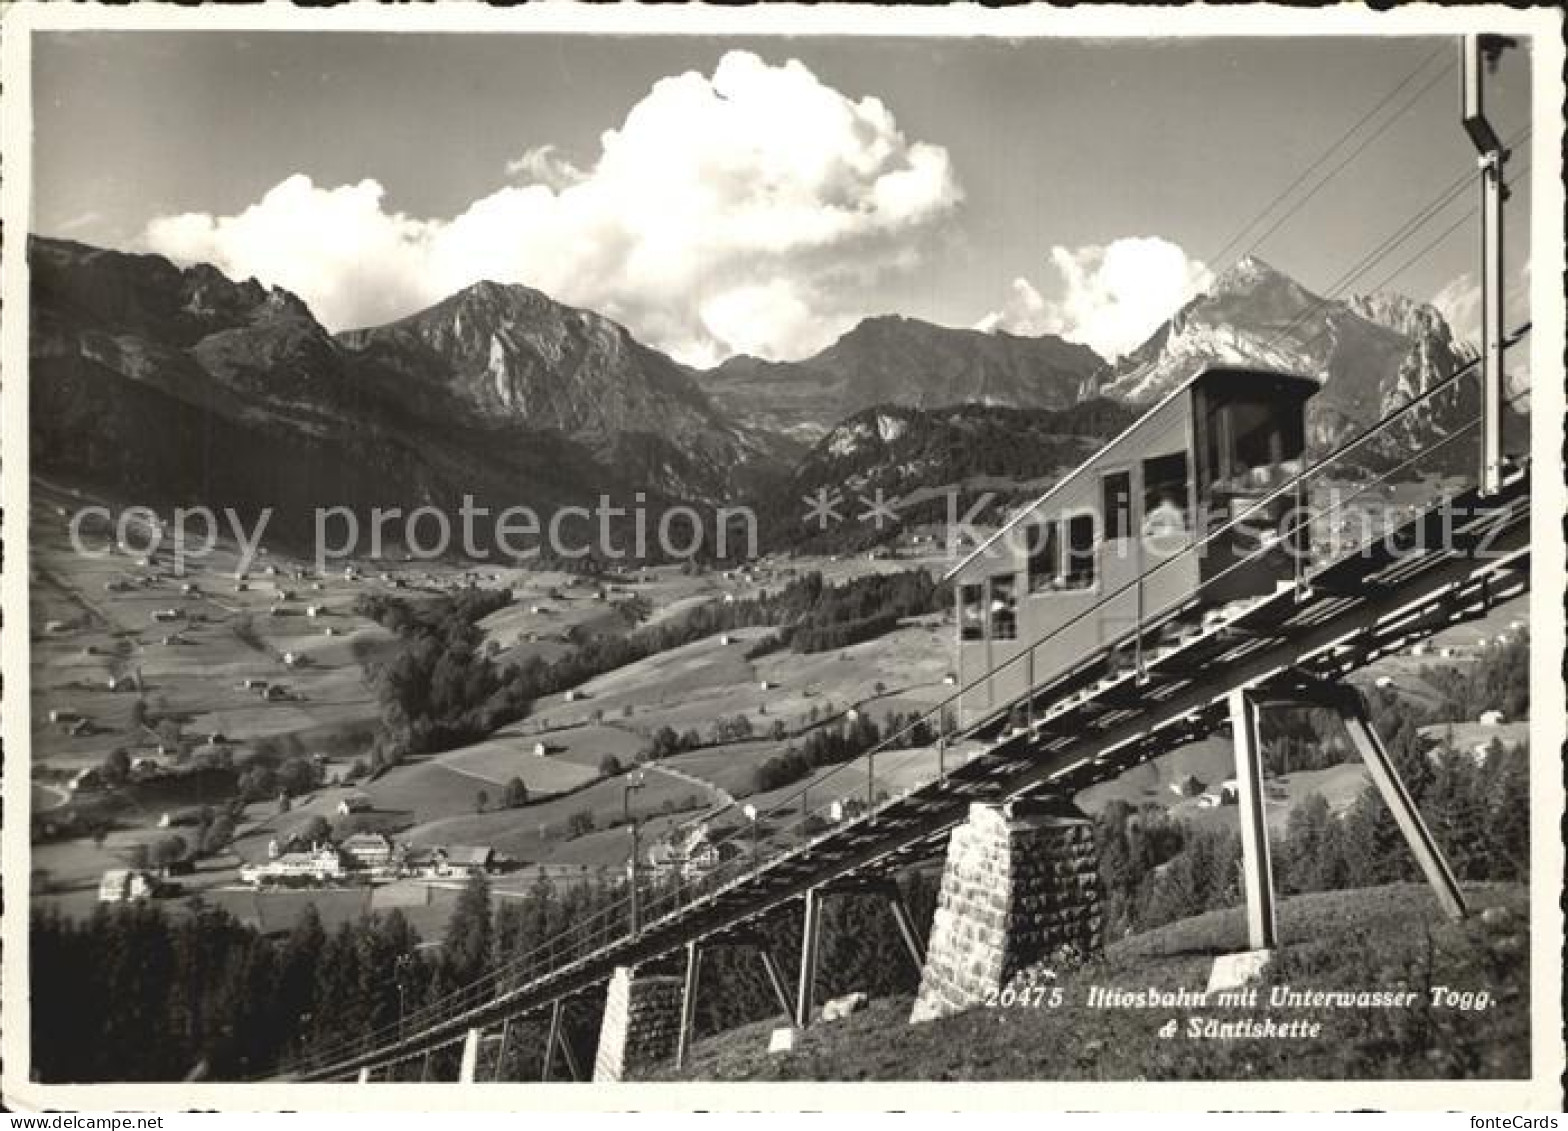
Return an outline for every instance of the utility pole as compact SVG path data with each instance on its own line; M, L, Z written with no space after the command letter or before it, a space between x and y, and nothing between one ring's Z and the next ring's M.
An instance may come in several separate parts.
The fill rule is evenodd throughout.
M1481 492L1487 496L1500 490L1502 467L1504 230L1502 209L1506 196L1504 169L1509 153L1485 115L1484 73L1494 72L1501 53L1517 42L1506 36L1470 34L1461 39L1461 111L1463 127L1477 149L1482 189L1482 415Z
M631 775L623 788L623 818L630 828L631 851L628 868L629 890L629 914L631 935L635 936L640 933L639 895L638 888L639 854L639 830L637 820L631 815L630 798L633 792L644 787L643 773L639 771Z

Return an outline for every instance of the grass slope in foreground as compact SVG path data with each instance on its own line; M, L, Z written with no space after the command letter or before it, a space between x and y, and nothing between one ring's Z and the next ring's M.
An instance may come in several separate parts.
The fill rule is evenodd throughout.
M1086 1003L1091 985L1126 990L1205 988L1213 956L1243 948L1245 931L1241 909L1211 912L1116 942L1099 960L1061 977L1062 1007L983 1008L916 1026L907 1025L911 998L886 998L843 1020L812 1025L795 1053L771 1056L765 1051L774 1019L698 1040L684 1072L665 1067L652 1074L670 1080L1097 1080L1521 1078L1529 1075L1528 892L1520 884L1468 886L1473 916L1460 924L1446 921L1425 886L1401 885L1297 896L1280 904L1282 949L1261 985L1255 1009L1090 1009ZM1316 1040L1195 1040L1157 1035L1166 1021L1202 1014L1226 1022L1248 1017L1321 1021L1323 1034ZM1414 990L1420 1001L1408 1009L1270 1009L1269 988L1278 983L1300 990ZM1439 985L1491 994L1490 1007L1480 1013L1427 1007L1428 989Z

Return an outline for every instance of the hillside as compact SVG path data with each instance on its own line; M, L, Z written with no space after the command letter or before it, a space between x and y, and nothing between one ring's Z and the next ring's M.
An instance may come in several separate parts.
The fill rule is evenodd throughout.
M732 492L736 473L771 458L769 440L732 427L677 362L636 340L625 328L594 312L566 306L529 287L481 282L392 324L339 334L351 369L382 385L411 409L453 398L467 416L495 425L523 424L577 439L626 481L652 484L685 498L713 498Z
M1430 986L1488 990L1492 1002L1484 1013L1413 1005L1406 1009L1256 1009L1152 1010L1088 1008L1089 986L1127 990L1203 990L1214 955L1244 948L1245 928L1240 908L1208 913L1115 942L1100 960L1061 976L1062 1007L979 1008L917 1026L907 1024L910 997L884 998L844 1020L813 1025L794 1054L769 1056L767 1037L778 1021L762 1022L699 1039L685 1071L658 1070L650 1078L696 1080L1228 1080L1516 1078L1529 1073L1528 891L1521 885L1478 885L1467 890L1477 914L1461 924L1447 921L1424 886L1401 885L1291 897L1279 905L1282 951L1263 984L1338 991L1410 989L1425 1003ZM1324 1027L1318 1040L1161 1040L1156 1032L1167 1019L1201 1015L1224 1022L1249 1017L1317 1021Z
M956 491L961 515L970 515L972 502L981 495L992 495L991 504L973 516L974 521L993 522L1007 504L1038 495L1136 418L1137 411L1112 400L1092 399L1061 408L1026 408L973 404L925 409L886 404L862 410L833 427L798 461L776 498L758 501L767 541L813 549L859 549L883 541L901 527L946 522L950 509L949 491ZM801 501L822 493L838 494L845 500L840 512L848 519L859 519L866 508L861 499L881 496L896 512L897 524L851 521L826 530L803 514Z
M1082 387L1105 364L1091 349L1048 335L1035 338L944 327L911 318L887 315L865 319L825 350L797 362L772 362L741 355L697 376L702 387L733 418L809 442L817 439L843 419L878 404L931 409L966 403L1029 408L1064 408L1076 402Z

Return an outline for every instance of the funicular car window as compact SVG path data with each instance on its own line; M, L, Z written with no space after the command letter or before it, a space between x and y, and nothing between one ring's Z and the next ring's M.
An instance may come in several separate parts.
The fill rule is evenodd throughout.
M966 641L976 641L985 639L985 626L983 610L983 587L978 584L967 584L960 587L959 613L960 619L960 639Z
M1303 439L1300 413L1280 412L1275 405L1258 401L1229 401L1212 408L1208 430L1208 450L1205 455L1214 491L1226 494L1260 491L1274 486L1299 472Z
M1070 516L1066 521L1067 536L1064 568L1060 588L1069 589L1091 588L1095 581L1095 545L1094 538L1095 522L1093 514L1086 513Z
M1109 542L1125 538L1131 533L1132 513L1131 474L1125 471L1106 473L1102 478L1102 512L1104 516L1104 539Z
M1030 592L1040 592L1054 587L1061 572L1061 544L1058 524L1054 520L1029 526L1027 533L1028 559L1028 586Z
M990 635L993 640L1012 640L1017 638L1017 604L1016 583L1013 574L994 576L990 582Z
M1183 534L1191 530L1188 500L1188 466L1185 452L1172 453L1143 460L1143 475L1144 489L1143 510L1144 518L1142 532L1147 538Z

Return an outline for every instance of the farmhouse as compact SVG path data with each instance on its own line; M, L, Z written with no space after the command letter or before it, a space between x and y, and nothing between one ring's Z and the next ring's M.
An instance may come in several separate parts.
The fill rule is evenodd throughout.
M661 841L651 848L647 857L649 865L657 871L669 872L687 881L703 876L724 862L741 854L741 848L730 841L714 842L705 827L700 826L671 841Z
M830 820L837 823L856 818L864 814L866 810L865 802L859 798L846 798L836 800L830 805L829 814Z
M375 872L387 871L392 867L394 856L394 845L390 839L380 833L362 832L349 836L340 843L340 848L359 869Z
M150 873L133 869L113 869L102 874L99 891L99 901L106 903L131 902L151 897L156 892L156 880Z
M337 815L344 816L359 813L369 812L374 809L371 800L363 795L354 795L340 800L336 807Z
M493 869L495 861L493 848L486 846L433 846L433 847L408 847L403 860L405 872L411 875L438 878L460 877L489 872Z
M180 620L182 613L173 607L154 611L153 618L155 622L165 623Z
M1501 711L1493 709L1481 712L1478 718L1479 724L1483 726L1501 726L1505 721L1504 715Z

